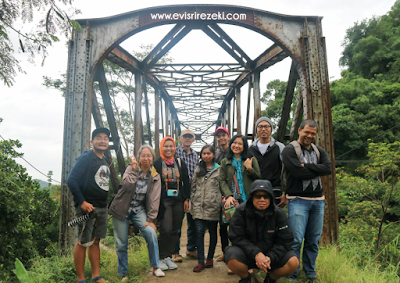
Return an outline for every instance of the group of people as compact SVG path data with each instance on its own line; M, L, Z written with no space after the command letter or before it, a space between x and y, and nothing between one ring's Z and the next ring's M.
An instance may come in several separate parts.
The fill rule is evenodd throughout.
M94 211L97 215L78 226L78 235L74 252L74 261L79 283L87 282L84 276L84 265L87 249L92 271L92 280L96 282L107 282L100 274L100 255L99 240L106 236L108 213L112 215L116 250L118 257L118 272L123 281L127 280L128 268L128 229L130 221L140 230L147 243L150 263L155 276L165 276L164 271L179 268L175 263L183 260L179 252L182 221L186 213L188 231L187 255L197 257L198 263L192 270L199 273L206 268L213 268L214 255L218 237L217 232L219 226L223 254L215 260L227 262L228 273L238 275L241 283L252 282L251 269L257 268L267 272L265 282L274 282L283 276L295 281L299 271L300 250L304 239L303 256L303 269L310 282L318 282L315 271L315 263L318 253L318 242L322 232L324 212L324 195L320 176L331 174L332 164L323 148L314 145L318 129L317 123L309 119L302 122L298 130L299 139L286 146L272 138L273 124L269 118L261 117L255 124L258 138L249 148L246 136L236 135L231 138L226 128L218 127L215 132L218 149L211 145L202 146L199 156L191 147L196 135L190 130L182 130L180 138L181 146L176 147L174 138L167 136L160 143L160 157L156 159L154 149L144 144L131 159L131 163L126 169L122 179L122 186L108 207L109 162L103 154L108 149L109 129L99 128L92 132L92 150L85 151L77 160L68 177L67 183L74 198L76 215L80 216ZM210 236L209 249L205 258L204 237L207 228ZM230 209L235 211L231 219L224 213ZM283 208L288 203L288 218Z

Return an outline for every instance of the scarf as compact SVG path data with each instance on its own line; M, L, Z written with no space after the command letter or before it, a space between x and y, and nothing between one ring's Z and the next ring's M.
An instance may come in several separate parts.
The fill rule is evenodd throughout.
M172 137L168 136L164 138L163 138L160 144L160 155L164 162L168 165L172 165L174 162L174 157L176 145L174 139ZM174 151L172 157L173 158L169 158L165 157L165 156L162 149L163 149L164 145L167 140L171 140L173 143L174 147Z
M241 155L238 161L233 155L232 162L232 163L236 170L236 175L238 183L241 196L241 197L244 203L247 199L247 196L244 187L244 185L242 173L242 159Z

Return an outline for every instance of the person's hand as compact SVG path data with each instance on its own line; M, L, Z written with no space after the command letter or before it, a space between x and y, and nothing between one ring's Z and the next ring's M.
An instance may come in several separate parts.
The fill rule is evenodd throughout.
M81 204L82 211L83 210L88 213L89 213L95 210L94 206L91 204L85 201Z
M271 269L271 265L270 267L271 262L270 258L267 256L266 256L261 252L260 252L256 255L255 259L257 267L261 270L265 272L268 272L268 269Z
M143 228L146 228L148 226L152 227L156 232L157 230L157 229L154 223L152 222L147 222L147 220Z
M250 157L252 158L247 158L244 163L244 165L249 172L252 172L253 168L252 167L253 158L255 157Z
M226 199L224 207L227 209L228 207L229 209L231 205L235 205L236 200L235 200L233 196L230 196Z
M130 157L129 155L129 157L131 160L131 165L133 169L138 170L139 166L137 161L136 160L135 156Z
M285 207L288 203L288 198L287 200L286 195L284 195L280 197L276 197L276 199L280 199L281 201L278 205L278 207L282 207L281 208Z
M301 163L301 166L304 167L304 163Z
M189 209L189 201L185 200L184 203L184 212L187 212Z

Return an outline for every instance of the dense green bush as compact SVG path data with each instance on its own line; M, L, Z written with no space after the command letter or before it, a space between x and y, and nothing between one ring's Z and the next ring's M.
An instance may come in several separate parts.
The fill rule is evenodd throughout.
M17 163L14 159L23 155L16 152L13 148L20 148L21 144L18 140L0 141L0 237L2 246L0 256L0 279L9 277L14 266L15 259L19 258L24 265L29 266L29 261L36 255L45 255L47 245L58 240L58 224L59 220L58 211L58 202L50 198L50 192L47 190L40 191L38 182L32 180L32 178L26 173L26 169Z

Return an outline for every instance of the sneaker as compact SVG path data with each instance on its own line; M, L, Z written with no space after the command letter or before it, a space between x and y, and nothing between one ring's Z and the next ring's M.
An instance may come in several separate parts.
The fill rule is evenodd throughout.
M200 263L195 267L193 268L193 272L202 272L200 271L204 270L205 267L204 263Z
M307 278L307 279L306 283L319 283L320 281L316 278Z
M270 278L269 273L268 273L265 278L264 281L264 283L276 283L277 281Z
M243 279L239 280L239 283L256 283L257 281L255 277L251 274L249 274L248 277Z
M177 269L178 267L172 260L170 257L168 257L164 259L165 263L168 267L169 270Z
M182 262L183 260L182 256L179 254L173 254L172 256L172 260L175 262Z
M218 262L224 261L224 254L221 255L216 258L217 263Z
M205 264L205 268L212 268L213 266L213 260L207 260Z
M163 271L165 271L169 269L166 263L165 259L161 259L160 261L159 259L159 268Z
M197 260L197 251L196 250L194 251L186 251L186 255L189 257L196 258Z
M121 282L129 281L128 280L128 276L123 276L121 280Z
M159 268L153 268L153 275L155 275L157 277L164 277L165 275L165 273Z

